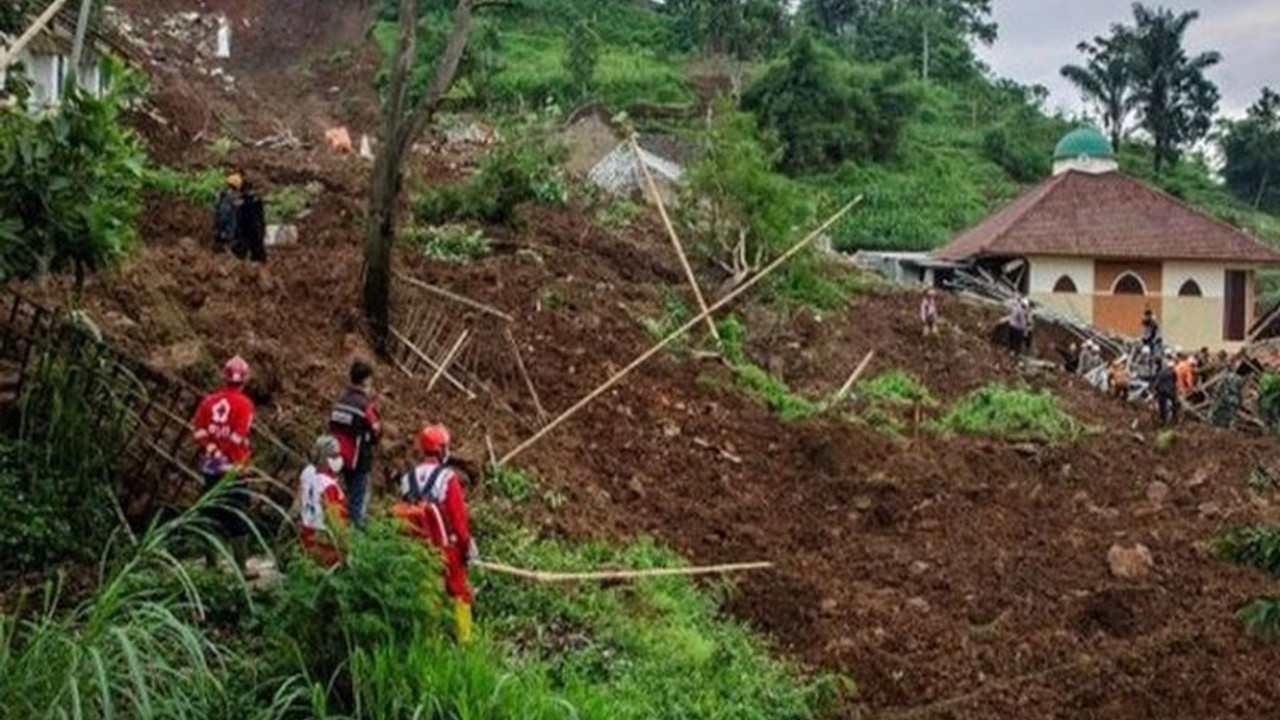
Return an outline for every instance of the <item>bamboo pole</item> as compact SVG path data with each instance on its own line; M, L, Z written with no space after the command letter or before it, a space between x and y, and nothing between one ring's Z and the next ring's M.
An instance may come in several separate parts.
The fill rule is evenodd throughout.
M643 179L650 197L658 212L678 257L698 305L699 310L704 314L709 331L718 344L722 341L713 319L707 311L708 307L684 250L683 245L674 228L658 190L657 186L643 158L642 151L636 139L636 135L632 132L628 138L638 171Z
M92 0L82 0L77 23L70 62L72 76L79 82L79 70L92 7Z
M596 398L614 386L629 374L714 312L726 306L792 258L843 217L861 202L863 196L859 196L838 211L820 226L790 248L767 266L715 303L706 311L691 319L616 373L604 383L572 406L504 456L498 464L505 465L522 452L526 450L578 412Z
M505 331L507 339L511 345L519 373L532 399L540 423L546 421L547 414L540 401L539 396L524 363L517 343L511 330L508 327Z
M852 373L841 387L830 399L828 403L828 407L836 405L842 401L852 389L854 385L867 369L877 353L874 349L868 352Z
M32 25L7 48L3 52L0 56L0 70L7 69L17 56L33 38L43 31L45 27L62 8L68 0L55 0L35 21Z
M491 306L412 277L403 273L397 273L396 277L413 286L436 295L502 319L508 323L514 322L514 318L509 314Z
M441 376L447 370L457 357L462 347L468 339L470 335L470 329L464 329L437 369L435 373L428 383L427 392L431 392Z
M441 365L432 360L429 356L410 341L406 337L393 327L389 327L389 331L392 337L404 345L417 357L434 370L440 370ZM446 371L443 374L443 378L460 391L467 395L468 399L474 400L477 395Z
M659 577L681 576L685 577L712 574L724 574L769 569L773 567L773 562L758 562L727 564L711 566L680 568L661 568L637 570L615 570L584 572L556 572L528 570L500 563L476 560L471 565L492 572L530 580L540 583L558 583L588 581L626 580Z

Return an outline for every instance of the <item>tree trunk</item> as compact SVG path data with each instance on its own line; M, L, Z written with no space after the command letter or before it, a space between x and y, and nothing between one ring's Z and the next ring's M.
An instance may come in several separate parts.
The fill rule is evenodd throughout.
M447 92L451 88L468 41L474 0L459 0L445 51L436 63L436 71L426 95L407 113L409 86L408 80L415 59L417 44L417 0L401 0L399 10L399 33L389 93L384 106L384 140L377 154L372 176L368 222L366 229L363 292L364 309L374 347L380 353L386 353L390 326L392 262L395 238L397 206L403 178L402 169L403 159L415 139L424 131Z
M1260 184L1260 185L1253 204L1253 208L1256 212L1259 210L1269 183L1270 169L1264 171Z

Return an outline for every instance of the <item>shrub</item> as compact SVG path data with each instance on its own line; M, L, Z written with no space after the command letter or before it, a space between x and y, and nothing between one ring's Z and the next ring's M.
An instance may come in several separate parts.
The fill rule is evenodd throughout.
M290 185L276 190L266 197L264 203L266 207L266 221L270 224L279 224L291 222L306 210L312 199L312 192L306 186Z
M456 263L464 263L476 260L486 255L489 250L490 242L480 229L471 229L463 225L444 225L439 227L423 228L412 227L402 231L402 236L419 250L426 257L443 262Z
M562 204L567 200L567 187L560 165L565 150L552 142L545 127L529 124L505 129L497 146L480 161L477 172L461 184L422 192L416 198L416 214L420 222L430 225L454 222L476 221L503 224L514 224L516 208L523 203Z
M1165 429L1158 432L1155 439L1155 446L1158 451L1163 452L1167 452L1172 449L1177 440L1177 432L1171 429Z
M807 418L817 414L821 408L819 404L793 392L783 381L759 366L749 363L744 363L733 367L738 382L749 391L764 401L773 412L784 422L791 422Z
M663 309L663 314L656 318L643 318L641 322L649 334L656 340L663 339L687 323L695 315L688 303L680 293L669 287L663 289L662 299Z
M1211 548L1213 555L1221 560L1235 564L1253 567L1267 572L1280 578L1280 528L1256 525L1254 526L1233 526L1213 541Z
M521 504L527 503L533 496L537 485L533 475L530 471L509 465L502 466L490 465L486 470L484 478L486 483L496 488L501 495L514 503Z
M143 175L144 187L157 193L170 197L181 199L192 204L212 207L225 181L223 173L215 168L192 172L186 172L166 167L146 168Z
M936 406L937 402L926 386L908 372L900 370L891 370L870 379L859 382L857 386L857 394L868 403L901 406L919 404L927 406Z
M992 384L982 387L969 394L949 410L939 423L941 429L967 434L995 436L1018 440L1044 440L1048 441L1071 440L1079 436L1083 429L1080 423L1059 407L1056 399L1048 390L1038 392Z
M1280 636L1280 598L1268 596L1259 598L1237 611L1237 618L1249 632L1267 641L1271 641Z
M101 99L71 87L58 108L34 114L19 110L0 110L0 219L0 280L15 276L44 278L49 272L72 269L81 283L85 273L117 260L129 252L136 241L135 221L141 209L139 196L144 156L137 136L120 122L119 115L127 97L136 87L120 65L109 72L115 79L112 90ZM25 105L25 90L17 99Z

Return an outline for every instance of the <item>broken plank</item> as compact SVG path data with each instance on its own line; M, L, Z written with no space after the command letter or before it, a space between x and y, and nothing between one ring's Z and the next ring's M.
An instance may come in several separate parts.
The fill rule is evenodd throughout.
M466 306L502 319L507 322L514 322L514 318L509 314L491 306L448 290L401 273L397 273L396 277L417 288Z

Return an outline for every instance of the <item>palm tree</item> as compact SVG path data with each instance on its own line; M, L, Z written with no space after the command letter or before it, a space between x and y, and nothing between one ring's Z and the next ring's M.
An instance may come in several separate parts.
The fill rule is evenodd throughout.
M1097 37L1091 42L1081 42L1076 48L1088 58L1084 65L1069 64L1061 68L1061 75L1075 85L1087 101L1092 103L1100 113L1104 127L1109 133L1113 149L1118 153L1127 121L1136 104L1134 93L1134 79L1131 64L1132 35L1128 28L1116 26L1111 37Z
M1154 144L1153 167L1158 174L1169 163L1176 161L1179 148L1204 138L1212 127L1212 118L1217 108L1219 96L1218 88L1204 76L1204 71L1221 62L1221 53L1211 51L1189 56L1184 46L1184 36L1189 25L1199 17L1197 10L1177 14L1166 8L1152 9L1136 2L1133 7L1135 22L1131 52L1131 64L1142 128L1150 135Z

